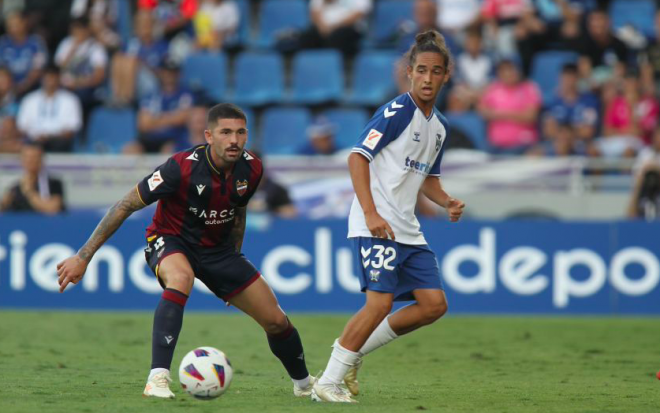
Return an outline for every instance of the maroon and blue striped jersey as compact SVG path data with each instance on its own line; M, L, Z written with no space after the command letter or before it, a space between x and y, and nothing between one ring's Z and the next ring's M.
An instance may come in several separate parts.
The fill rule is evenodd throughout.
M237 208L245 207L259 185L263 172L262 162L252 153L246 150L232 168L231 173L227 175L214 165L208 145L200 145L172 156L152 173L137 184L136 189L140 198L145 205L158 201L158 205L151 224L147 229L147 237L158 234L178 236L193 246L208 247L224 246L232 243L229 236L232 229Z

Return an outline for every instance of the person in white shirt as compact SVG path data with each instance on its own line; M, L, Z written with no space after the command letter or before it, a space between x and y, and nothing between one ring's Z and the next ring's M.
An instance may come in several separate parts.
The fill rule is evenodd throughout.
M82 112L80 102L76 95L60 87L60 76L59 69L55 66L48 66L43 76L41 89L32 92L25 96L21 102L18 112L17 123L19 129L29 140L41 143L46 152L70 152L73 147L75 134L82 128Z
M455 84L451 91L449 98L448 107L449 111L458 112L472 110L478 102L483 92L491 80L494 70L493 59L482 50L482 37L480 29L473 29L466 32L464 46L464 51L458 55L456 65L456 73Z
M354 55L358 50L360 41L366 30L366 19L372 8L372 0L310 0L310 17L313 25L300 36L301 47L305 49L316 48L332 48L340 50L344 55Z
M240 11L237 4L233 1L229 0L203 0L200 4L199 8L193 19L193 25L195 30L197 47L201 49L215 51L221 50L226 39L235 32L239 25L240 19Z
M436 321L447 311L447 304L435 255L428 246L414 212L417 196L420 191L435 203L445 208L452 222L459 221L465 204L445 192L440 181L440 165L447 137L448 125L446 119L434 107L437 95L450 77L451 55L441 34L431 30L418 35L408 54L407 74L411 82L411 90L380 107L366 126L348 160L350 174L356 194L349 217L349 237L353 242L355 259L360 263L358 276L362 291L366 293L366 304L347 324L340 338L334 343L331 357L323 374L314 385L311 398L316 401L339 402L355 402L351 395L358 395L357 371L362 363L362 357L396 338ZM411 304L390 315L394 301L415 301ZM344 382L349 391L341 387Z

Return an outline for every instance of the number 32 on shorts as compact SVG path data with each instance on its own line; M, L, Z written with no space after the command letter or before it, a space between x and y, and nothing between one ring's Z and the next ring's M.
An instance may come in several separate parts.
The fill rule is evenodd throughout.
M392 271L396 268L390 264L396 257L396 250L392 247L386 247L382 245L374 245L370 248L366 249L361 247L362 262L364 269L371 265L371 268L376 269L383 268L388 271Z

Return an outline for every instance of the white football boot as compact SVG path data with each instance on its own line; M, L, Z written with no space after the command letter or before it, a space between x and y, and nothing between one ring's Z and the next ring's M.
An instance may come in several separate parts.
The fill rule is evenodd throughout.
M304 388L300 388L295 384L294 383L293 389L293 393L295 397L309 397L311 396L313 387L317 380L317 378L313 376L310 375L310 378L308 386Z
M152 376L148 380L142 396L151 397L167 398L172 399L176 397L169 387L169 383L173 381L170 376L169 371L163 371Z
M330 402L353 403L357 403L357 400L351 399L351 394L344 389L340 385L334 384L329 384L323 385L318 383L318 380L314 385L311 394L311 400L319 402Z
M356 396L359 394L359 385L357 377L358 370L362 367L362 358L359 358L355 365L351 366L344 377L344 383L351 395Z

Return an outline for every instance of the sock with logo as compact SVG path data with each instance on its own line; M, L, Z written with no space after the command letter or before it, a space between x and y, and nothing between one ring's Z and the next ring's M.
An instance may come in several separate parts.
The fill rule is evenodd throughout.
M180 331L182 326L184 309L188 296L177 290L166 288L162 294L161 299L155 312L154 319L152 337L152 369L163 368L169 370Z
M322 376L318 382L323 385L334 384L338 385L342 383L345 375L350 367L356 364L360 356L360 354L347 349L340 345L337 339L333 345L333 350L330 359Z
M289 321L287 329L279 334L267 334L268 343L272 352L282 363L291 378L295 381L300 380L304 381L309 375L305 362L303 346L298 331Z
M377 327L372 333L367 340L364 345L360 348L359 352L361 356L363 356L381 347L395 339L399 337L392 329L388 321L388 317L386 317Z

